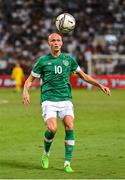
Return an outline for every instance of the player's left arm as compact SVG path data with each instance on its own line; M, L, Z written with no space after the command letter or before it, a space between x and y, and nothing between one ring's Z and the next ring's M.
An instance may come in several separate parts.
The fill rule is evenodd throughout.
M103 84L98 83L96 79L95 79L89 75L85 73L81 70L77 71L77 73L78 74L80 78L89 83L100 88L103 92L110 96L111 96L111 93L109 88L102 85Z

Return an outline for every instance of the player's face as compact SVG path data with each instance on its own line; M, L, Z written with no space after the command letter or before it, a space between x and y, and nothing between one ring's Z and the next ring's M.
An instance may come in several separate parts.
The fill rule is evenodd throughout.
M50 46L52 51L60 51L61 48L63 44L62 39L62 37L58 34L54 33L50 35L48 40L49 46Z

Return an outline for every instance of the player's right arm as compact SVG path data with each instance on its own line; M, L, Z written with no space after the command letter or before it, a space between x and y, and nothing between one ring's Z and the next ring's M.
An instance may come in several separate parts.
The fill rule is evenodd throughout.
M30 104L30 99L29 90L32 84L32 82L37 78L34 77L30 74L26 81L25 82L23 90L23 104L27 105Z

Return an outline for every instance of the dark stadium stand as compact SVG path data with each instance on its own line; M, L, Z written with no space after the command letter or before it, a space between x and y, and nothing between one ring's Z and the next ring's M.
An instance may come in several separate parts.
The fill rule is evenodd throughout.
M0 0L0 74L10 74L13 66L16 61L20 62L24 70L25 74L28 74L37 57L44 54L50 52L46 43L47 37L51 32L57 31L54 22L56 17L63 12L68 12L72 14L76 19L76 26L75 31L69 34L64 34L64 39L65 43L64 50L76 58L81 67L86 71L87 69L85 54L88 50L93 54L112 54L116 53L121 54L125 54L125 1L123 0L80 0L59 0L27 0L29 1L21 0ZM100 74L107 74L120 73L121 70L123 75L125 73L121 67L117 69L119 60L114 60L110 59L107 60L112 67L111 71L100 72L97 67L93 73ZM125 60L123 64L125 67Z

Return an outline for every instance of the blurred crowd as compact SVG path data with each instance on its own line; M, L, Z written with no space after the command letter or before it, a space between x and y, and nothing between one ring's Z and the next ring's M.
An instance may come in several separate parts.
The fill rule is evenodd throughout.
M25 74L29 74L32 67L38 57L46 53L49 53L49 48L47 44L47 38L49 34L53 32L57 32L55 25L55 18L60 14L64 12L70 13L75 17L76 21L76 27L74 31L63 36L64 44L63 50L70 54L77 59L78 62L85 72L87 71L88 51L90 55L99 54L125 54L125 1L123 0L55 0L0 0L0 74L10 74L15 63L20 63L23 68ZM96 61L96 59L92 59L93 69L93 74L125 74L125 60L121 60L120 58L113 59L109 57L108 59Z

